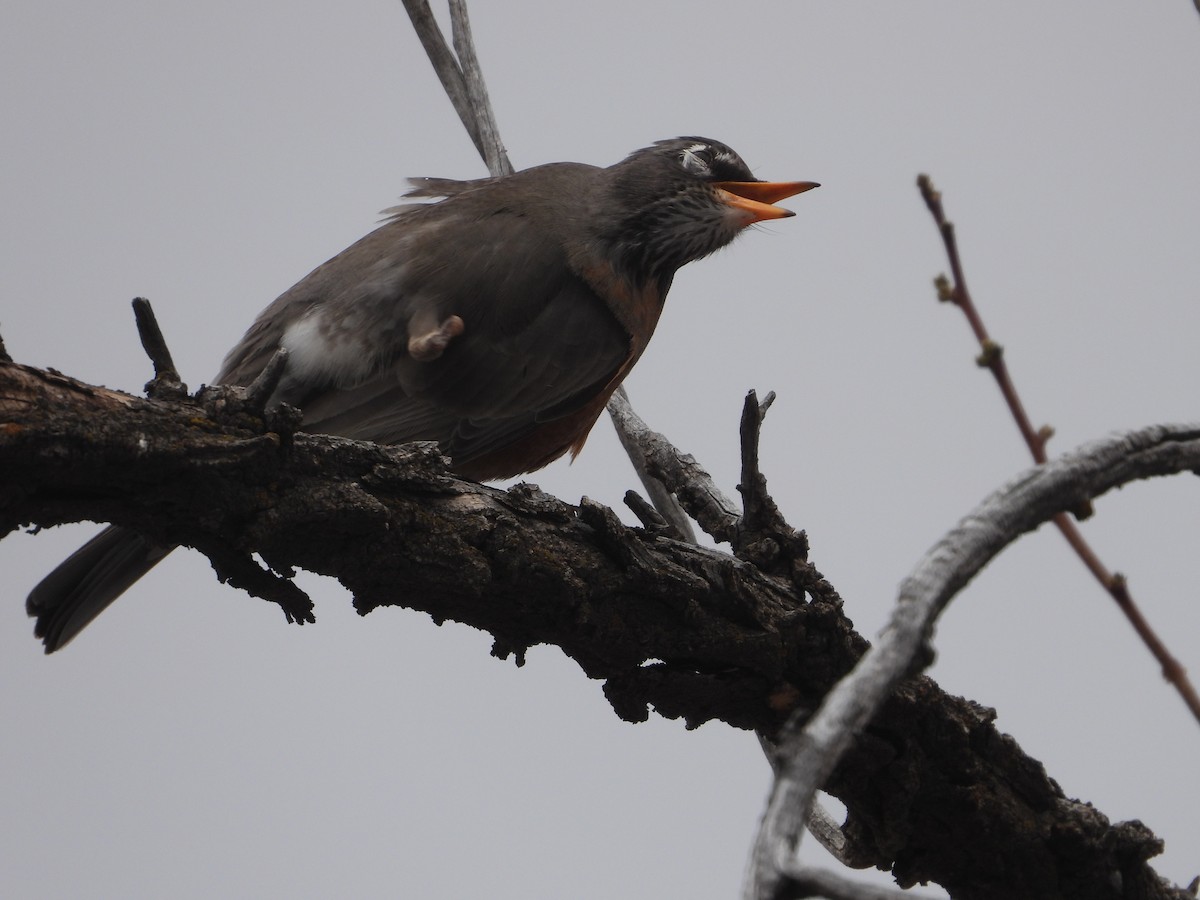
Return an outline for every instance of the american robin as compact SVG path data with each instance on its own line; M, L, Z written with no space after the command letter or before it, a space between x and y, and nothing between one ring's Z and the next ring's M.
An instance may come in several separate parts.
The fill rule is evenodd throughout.
M414 179L410 198L443 200L392 208L388 222L315 270L267 307L227 357L215 383L248 385L281 346L289 351L284 377L271 400L302 408L305 430L380 442L437 441L459 475L481 481L535 471L568 452L577 454L609 398L641 355L655 328L675 270L726 245L751 223L794 215L773 203L817 186L811 182L772 183L756 180L742 159L726 145L706 138L685 137L658 142L605 169L571 162L544 165L503 177L474 180ZM49 653L60 648L171 550L135 532L110 526L54 570L29 595L26 606Z

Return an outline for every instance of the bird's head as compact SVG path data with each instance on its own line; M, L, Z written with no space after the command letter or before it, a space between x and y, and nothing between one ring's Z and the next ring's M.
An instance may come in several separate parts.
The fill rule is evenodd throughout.
M682 265L705 256L730 243L748 224L795 215L790 211L774 205L778 201L819 186L813 182L767 182L756 179L740 156L724 143L701 137L683 137L661 141L629 155L626 159L606 170L609 176L604 201L616 215L605 216L605 239L628 268L644 276L669 276Z

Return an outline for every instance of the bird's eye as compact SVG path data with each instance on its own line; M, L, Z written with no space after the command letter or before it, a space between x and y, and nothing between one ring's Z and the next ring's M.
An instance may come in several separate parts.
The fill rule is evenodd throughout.
M712 172L711 160L712 150L707 144L697 143L685 148L681 151L680 160L682 166L685 171L698 176L706 177L711 176Z

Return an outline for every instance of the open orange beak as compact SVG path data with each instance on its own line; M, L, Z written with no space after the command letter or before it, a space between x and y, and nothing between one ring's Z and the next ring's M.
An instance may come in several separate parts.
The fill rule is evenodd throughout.
M720 199L731 207L745 214L747 218L745 224L749 225L759 221L789 217L796 214L789 210L772 205L778 201L799 194L820 186L814 182L727 182L715 182Z

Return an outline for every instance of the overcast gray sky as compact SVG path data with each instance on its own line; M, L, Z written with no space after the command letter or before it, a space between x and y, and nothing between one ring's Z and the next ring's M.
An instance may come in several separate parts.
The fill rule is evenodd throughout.
M957 312L935 302L931 280L946 264L913 182L931 172L958 227L970 283L1036 422L1054 424L1056 453L1118 428L1196 418L1200 266L1200 22L1191 3L1084 0L982 4L863 2L510 2L473 4L473 27L502 130L517 167L563 159L609 164L658 138L697 133L729 142L763 179L822 181L822 189L785 202L798 213L679 273L659 333L627 384L637 409L735 491L738 409L747 388L779 392L763 437L762 464L782 509L811 536L814 563L838 586L859 629L873 635L918 555L984 495L1027 465L1027 456ZM23 612L24 592L93 530L83 526L0 542L5 601L0 607L0 878L9 897L734 897L769 779L754 736L714 723L688 734L678 722L620 723L594 684L551 647L533 651L524 669L489 658L487 635L393 608L359 619L338 584L302 575L317 604L317 625L288 628L275 607L218 584L201 556L178 552L60 654L45 659ZM0 26L0 242L4 256L0 330L14 358L136 393L149 376L127 304L137 294L152 300L186 381L198 387L265 303L371 228L413 175L477 176L483 173L397 2L6 2ZM1050 530L1014 546L956 599L939 628L934 676L949 691L981 701L1066 790L1116 819L1140 818L1168 843L1158 871L1184 884L1200 870L1197 770L1200 731L1112 606ZM1126 573L1149 618L1200 678L1200 508L1194 479L1136 485L1102 501L1084 530L1110 565ZM604 420L574 466L561 462L529 479L570 502L585 495L616 506L635 478Z

